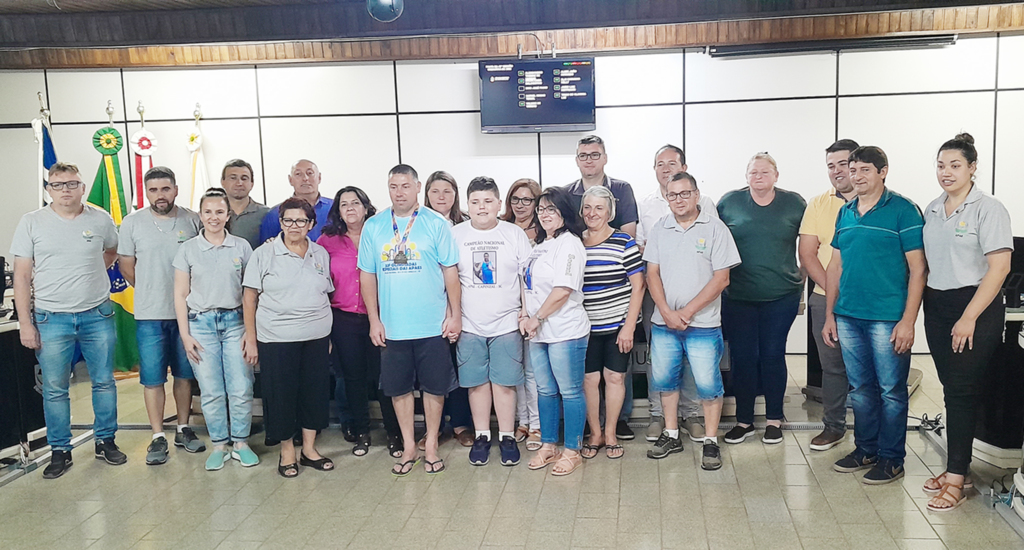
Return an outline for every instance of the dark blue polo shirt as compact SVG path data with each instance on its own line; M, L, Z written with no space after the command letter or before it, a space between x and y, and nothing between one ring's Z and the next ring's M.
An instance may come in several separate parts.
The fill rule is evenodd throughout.
M833 248L840 250L842 265L838 300L835 307L836 314L863 320L896 322L902 318L906 305L909 275L905 253L923 248L923 217L919 208L911 200L889 190L886 186L878 203L862 217L858 211L859 196L840 209L836 222L836 231L831 244Z
M620 229L624 224L635 223L639 221L639 214L633 191L630 183L605 176L604 184L612 193L616 200L616 215L609 225L616 229ZM569 192L571 201L576 213L580 215L582 200L585 190L581 179L566 186L565 189Z
M271 238L279 235L281 231L280 218L280 203L271 208L264 217L259 229L259 242L262 243ZM321 195L314 207L316 215L316 223L310 230L308 234L309 239L315 242L321 234L321 230L326 223L329 214L333 206L333 200L325 197Z

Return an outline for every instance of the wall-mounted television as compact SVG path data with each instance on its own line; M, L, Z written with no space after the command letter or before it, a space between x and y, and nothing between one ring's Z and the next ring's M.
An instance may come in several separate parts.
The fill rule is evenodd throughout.
M594 58L553 58L540 59L483 60L479 62L481 113L481 128L483 133L569 132L595 130Z

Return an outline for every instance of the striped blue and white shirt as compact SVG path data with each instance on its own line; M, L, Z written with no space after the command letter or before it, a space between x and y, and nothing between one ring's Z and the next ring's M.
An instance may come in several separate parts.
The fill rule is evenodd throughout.
M592 333L605 333L615 331L623 326L628 310L632 288L629 278L633 274L645 272L639 247L631 236L622 232L614 232L609 238L597 245L586 247L587 259L584 274L584 305L590 320Z

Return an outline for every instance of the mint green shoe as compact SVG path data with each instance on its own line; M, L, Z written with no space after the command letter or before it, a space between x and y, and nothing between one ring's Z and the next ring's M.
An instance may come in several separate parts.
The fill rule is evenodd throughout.
M245 447L231 452L231 458L238 460L243 467L253 467L259 464L259 459L255 452L249 447Z
M231 453L225 450L221 451L214 449L205 464L205 469L208 471L214 471L222 469L227 461L229 461L232 457Z

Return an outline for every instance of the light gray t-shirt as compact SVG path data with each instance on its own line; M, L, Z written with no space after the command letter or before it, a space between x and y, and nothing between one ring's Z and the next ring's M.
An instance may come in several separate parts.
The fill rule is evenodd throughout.
M213 245L201 232L198 236L186 242L180 246L173 262L174 270L190 274L190 291L186 301L189 311L202 312L217 309L235 309L242 306L242 283L245 267L252 253L252 249L246 240L228 233L221 245Z
M924 212L923 240L929 271L926 286L936 290L947 290L979 285L988 269L986 254L1003 249L1013 250L1014 245L1010 216L1004 205L997 199L985 193L975 185L963 203L948 218L945 213L946 192L931 202Z
M175 218L163 219L155 217L149 206L125 216L120 228L118 254L136 258L135 273L134 315L137 320L166 320L175 319L173 296L174 269L172 263L180 245L197 235L202 226L198 214L178 205Z
M328 336L331 332L333 319L330 307L329 294L334 291L330 270L329 255L323 247L309 240L305 257L300 257L285 246L283 239L279 237L272 242L265 243L254 251L245 270L243 286L260 292L256 318L257 338L259 342L270 343L310 341Z
M687 230L680 226L672 214L667 215L656 224L649 235L643 256L644 261L659 265L661 279L669 308L679 310L697 296L713 277L714 271L735 267L742 262L734 240L727 226L720 220L702 210L693 224ZM693 316L689 326L703 328L721 327L721 295ZM664 326L665 322L659 310L655 309L652 318L653 323Z
M36 309L62 313L78 313L97 307L109 299L110 284L103 258L104 250L116 248L118 243L117 230L108 212L85 204L83 212L72 219L65 219L48 206L23 215L14 233L10 250L11 256L34 259L33 283Z

